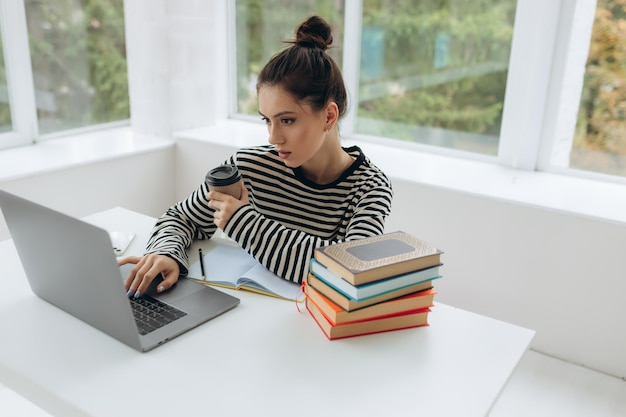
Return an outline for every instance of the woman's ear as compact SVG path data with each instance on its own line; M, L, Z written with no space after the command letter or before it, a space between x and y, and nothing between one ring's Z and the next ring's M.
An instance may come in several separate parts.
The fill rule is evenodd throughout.
M338 107L336 103L332 101L330 101L327 105L325 110L326 118L326 124L329 128L330 129L331 128L337 123L338 119L339 112Z

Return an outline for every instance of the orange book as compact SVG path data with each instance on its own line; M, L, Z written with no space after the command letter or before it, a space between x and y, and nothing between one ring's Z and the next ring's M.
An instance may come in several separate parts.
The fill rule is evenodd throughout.
M307 297L305 303L307 308L314 320L322 330L329 340L366 335L423 326L428 326L428 315L431 309L427 308L417 310L413 310L390 316L362 321L339 324L333 325L324 315L318 306Z
M334 325L368 320L396 315L402 312L418 310L433 306L434 297L436 293L433 289L421 291L352 311L347 311L335 303L305 282L304 292L307 298L311 299L321 311L328 320Z

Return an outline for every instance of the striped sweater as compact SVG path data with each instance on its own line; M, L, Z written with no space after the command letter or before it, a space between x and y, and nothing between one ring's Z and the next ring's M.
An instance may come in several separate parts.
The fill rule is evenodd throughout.
M250 204L242 207L235 212L224 229L224 233L236 242L268 269L282 278L299 283L307 276L309 264L315 248L337 242L362 238L383 233L385 219L391 211L392 190L390 182L383 172L373 165L357 146L345 149L356 161L333 183L320 185L306 179L300 169L287 167L270 145L240 149L226 162L237 165L249 194ZM176 259L181 267L181 274L186 276L188 265L186 250L195 239L209 239L217 229L213 221L213 209L208 206L207 187L203 182L189 197L170 208L158 219L146 249L146 253L164 254Z

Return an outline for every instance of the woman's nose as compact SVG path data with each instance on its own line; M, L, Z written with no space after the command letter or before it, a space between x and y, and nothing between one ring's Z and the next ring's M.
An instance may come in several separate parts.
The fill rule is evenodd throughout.
M283 142L282 138L280 134L279 129L277 129L271 125L268 125L268 133L269 135L268 140L270 144L278 144Z

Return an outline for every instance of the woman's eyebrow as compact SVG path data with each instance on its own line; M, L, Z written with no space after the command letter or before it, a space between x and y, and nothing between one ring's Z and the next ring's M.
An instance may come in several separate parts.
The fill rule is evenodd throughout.
M287 110L274 114L273 118L277 118L286 115L296 114L296 112ZM259 111L258 110L259 115L263 117L267 117L262 113Z

